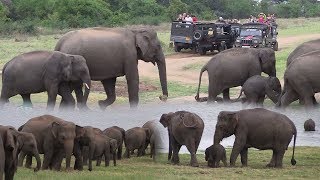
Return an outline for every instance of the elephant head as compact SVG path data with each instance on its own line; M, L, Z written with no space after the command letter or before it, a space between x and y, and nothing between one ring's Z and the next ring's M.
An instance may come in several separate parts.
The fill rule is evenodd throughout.
M68 169L70 168L71 156L73 152L74 145L74 141L76 137L76 125L73 123L69 122L63 123L65 122L60 123L56 122L52 122L51 127L51 131L52 135L56 142L54 142L59 144L64 147L66 158L66 168Z
M152 62L154 65L157 64L159 72L160 81L163 95L159 97L162 101L166 101L167 97L168 97L167 82L166 67L165 56L164 56L160 42L155 31L150 29L140 29L136 30L133 30L134 35L135 33L137 51L138 55L138 58L146 62Z
M116 151L118 147L117 140L113 139L111 139L109 145L110 143L110 155L114 156L113 157L114 166L116 166L116 162L117 156L116 155Z
M262 72L263 72L269 75L270 76L276 77L276 71L275 62L276 64L275 54L274 50L270 48L259 48L257 49L258 53L259 61L260 63Z
M266 86L265 87L267 96L275 103L277 103L279 98L281 94L281 84L278 78L276 77L269 77L266 83Z
M166 128L170 125L170 123L172 116L174 113L171 112L167 114L163 114L161 117L159 122Z
M219 144L223 138L224 138L228 137L234 134L235 130L236 127L239 120L237 115L236 112L226 111L221 111L218 116L218 120L216 126L214 137L214 144Z

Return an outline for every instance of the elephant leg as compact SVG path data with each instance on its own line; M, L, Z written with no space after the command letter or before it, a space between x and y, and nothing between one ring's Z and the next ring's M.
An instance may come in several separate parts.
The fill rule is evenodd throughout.
M32 165L32 156L31 155L27 155L26 158L26 160L25 167L30 169Z
M189 139L187 143L186 142L186 146L189 152L190 152L191 158L190 165L194 167L198 167L199 166L196 156L196 144L194 139Z
M88 165L88 160L90 155L89 154L89 147L88 146L84 146L82 149L83 163L83 165Z
M21 167L23 166L23 162L25 157L26 157L27 154L25 152L21 151L19 155L18 162L18 166Z
M6 103L9 102L9 97L10 99L13 95L14 96L18 94L14 93L4 86L2 86L2 89L0 99L0 106L1 106Z
M117 152L117 156L118 160L121 160L122 156L122 142L121 145L119 145Z
M286 150L278 150L276 155L275 158L276 158L275 165L276 168L282 168L282 164L285 151Z
M210 77L209 79L208 94L208 99L207 103L212 103L216 101L217 97L223 90L224 89L222 89L217 86L213 85L213 83L210 83Z
M134 67L130 67L128 71L127 73L126 71L126 77L128 89L129 99L129 103L131 108L136 108L139 102L139 80L138 69Z
M266 166L269 167L275 167L275 163L277 154L275 150L273 150L273 152L272 157L270 161Z
M42 167L43 170L47 170L48 169L52 159L54 153L52 149L51 150L47 150L44 154L44 157Z
M233 167L235 166L235 163L238 156L243 149L246 141L246 137L236 137L236 138L234 142L234 143L230 157L230 166Z
M72 95L72 90L70 89L70 85L67 83L61 83L59 87L59 94L61 95L62 99L60 103L59 109L69 108L74 109L75 107L75 100Z
M33 106L30 98L30 94L21 94L21 95L23 99L23 106L28 107L32 107Z
M243 167L246 167L247 166L248 156L248 148L244 148L240 153L241 157L241 162Z
M101 156L97 158L96 162L96 166L100 166L101 164L102 156ZM106 158L106 157L105 156L105 158Z
M173 138L172 144L173 156L171 160L173 164L179 164L180 162L179 158L179 154L178 154L181 147L181 145Z
M226 102L230 102L230 92L229 94L230 90L229 88L226 89L224 89L223 92L223 100Z
M129 148L127 146L124 154L125 159L126 158L130 158L130 152L131 152Z
M47 110L53 110L55 105L58 92L58 85L53 84L51 85L50 86L48 90L47 88L48 97L47 106Z
M112 104L116 100L115 87L116 82L116 78L110 78L108 79L102 80L101 83L103 84L107 97L105 100L99 100L99 107L103 110L108 106Z
M65 157L64 150L58 150L60 151L56 151L53 155L53 157L51 161L51 165L52 169L56 171L60 171L61 169L61 165L64 158Z
M262 96L260 97L259 97L257 102L257 106L262 107L263 107L263 105L265 98L266 97Z
M281 98L281 107L286 107L293 102L299 99L299 95L297 94L295 90L293 90L291 86L288 83L287 88L285 91L285 92Z
M227 166L227 160L226 155L223 155L222 160L223 163L226 168Z

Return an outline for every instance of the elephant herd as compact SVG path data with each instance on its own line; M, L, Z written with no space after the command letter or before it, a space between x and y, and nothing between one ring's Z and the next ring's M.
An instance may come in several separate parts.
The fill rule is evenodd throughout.
M34 171L51 169L52 170L61 170L61 165L64 158L66 165L66 170L83 170L83 165L88 165L88 170L92 171L92 161L96 159L96 166L100 166L102 158L108 167L111 159L113 160L113 165L116 166L116 161L123 157L128 158L137 150L137 156L141 156L146 155L146 151L150 144L150 156L156 161L157 148L159 147L160 141L159 131L156 128L155 121L148 121L141 127L134 127L126 131L122 128L115 126L110 127L103 130L89 126L80 126L73 123L51 115L42 115L29 120L16 130L13 126L0 126L0 180L2 180L4 174L6 180L12 180L16 171L18 166L22 166L25 161L25 168L31 168L32 164L32 159L34 156L37 162ZM73 155L75 159L73 169L71 166L71 161ZM125 146L126 152L122 155L123 142ZM43 154L43 161L41 162L40 154Z

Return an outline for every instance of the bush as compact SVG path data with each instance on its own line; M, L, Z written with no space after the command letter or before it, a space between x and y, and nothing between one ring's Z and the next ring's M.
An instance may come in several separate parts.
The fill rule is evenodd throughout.
M9 20L7 16L9 12L6 6L4 6L1 2L0 4L0 23L4 23L5 21Z
M1 23L0 26L0 34L3 35L21 34L27 34L36 35L38 32L36 25L37 23L33 21L16 21L14 22L8 21L4 23Z

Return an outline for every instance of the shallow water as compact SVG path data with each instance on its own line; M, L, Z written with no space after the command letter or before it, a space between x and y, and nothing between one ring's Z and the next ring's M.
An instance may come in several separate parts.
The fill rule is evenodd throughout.
M82 112L80 111L67 111L61 112L55 111L51 112L47 112L42 108L31 108L14 107L7 104L0 112L1 115L0 120L0 125L10 125L18 128L25 123L28 119L45 114L51 114L82 126L90 125L91 126L97 127L103 130L108 127L116 125L126 129L142 125L149 120L157 120L157 125L161 135L162 145L162 150L166 152L168 148L168 139L167 130L158 121L163 113L174 112L180 110L184 110L196 113L204 120L205 127L199 148L200 151L204 151L209 145L213 144L213 137L217 120L217 116L219 112L224 110L231 111L241 109L241 103L227 104L218 104L208 105L205 103L190 102L186 103L180 102L182 103L168 103L154 104L140 105L138 109L131 109L126 106L114 108L109 108L103 112L99 110ZM307 113L302 107L300 110L292 109L286 109L286 111L282 113L287 115L295 124L298 132L297 143L296 141L297 146L320 146L320 131L318 130L320 125L320 111L317 109ZM312 118L316 123L316 132L304 132L303 125L308 118ZM223 146L228 147L232 146L234 141L234 136L224 139L221 143ZM186 148L182 147L180 153L188 152ZM276 110L272 108L267 108L271 110ZM293 139L290 145L291 147L293 143Z

